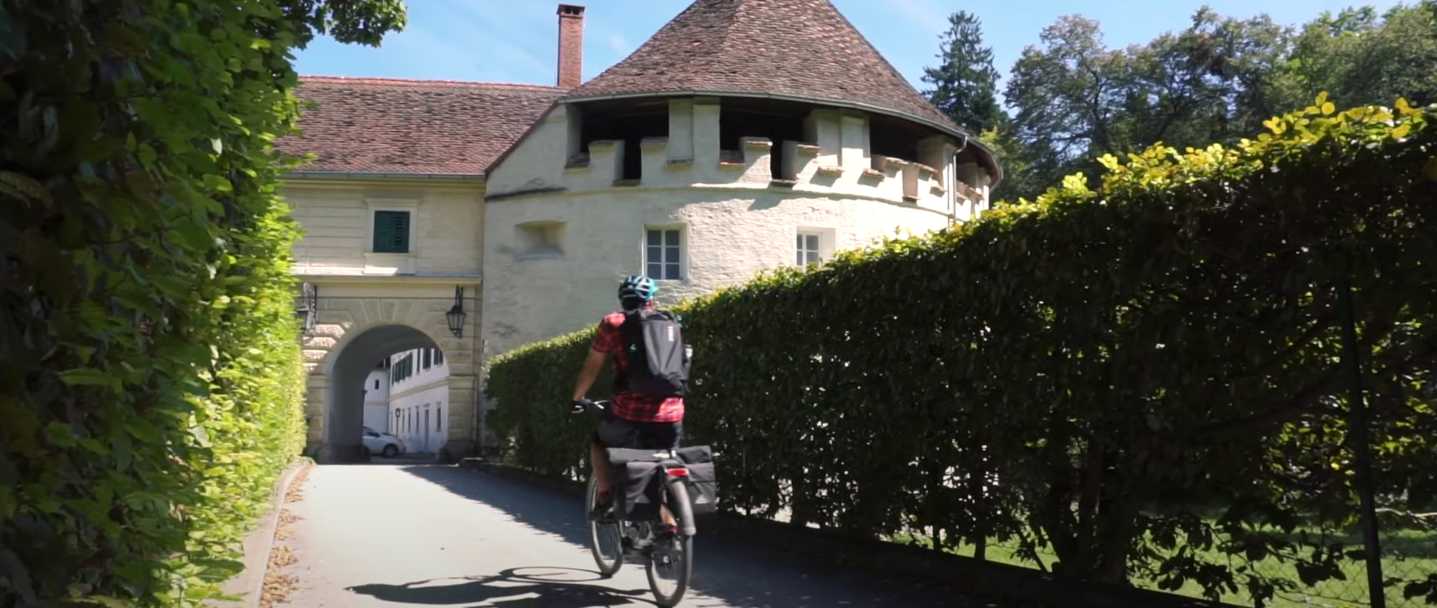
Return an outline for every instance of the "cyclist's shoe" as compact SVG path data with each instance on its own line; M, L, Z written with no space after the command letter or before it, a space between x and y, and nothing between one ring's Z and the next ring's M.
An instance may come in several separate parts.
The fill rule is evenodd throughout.
M614 518L614 506L611 492L603 492L598 495L596 499L596 503L591 510L589 515L591 520L605 520Z

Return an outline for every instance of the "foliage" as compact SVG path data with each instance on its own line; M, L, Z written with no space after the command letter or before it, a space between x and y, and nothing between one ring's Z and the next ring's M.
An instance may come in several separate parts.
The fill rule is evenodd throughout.
M191 606L216 593L217 585L238 570L239 541L267 498L276 475L301 449L303 373L294 322L289 253L298 233L275 187L285 166L271 147L276 137L293 129L296 113L290 52L325 24L353 39L371 40L403 18L398 0L317 4L312 1L0 0L0 158L0 421L0 607L54 605L80 601L110 605ZM345 23L356 16L380 15L377 22Z
M975 132L980 132L998 127L1005 117L996 97L998 72L994 69L992 49L983 45L980 19L968 11L958 11L949 16L949 30L941 37L941 50L937 57L940 62L938 68L925 68L923 81L935 87L926 93L929 100L956 123Z
M1341 106L1383 103L1402 96L1420 105L1437 100L1437 3L1430 0L1419 6L1396 6L1380 17L1370 7L1323 15L1296 31L1278 25L1266 16L1244 19L1225 18L1204 7L1195 12L1188 27L1127 48L1106 48L1097 22L1077 16L1063 17L1043 31L1038 44L1027 48L1012 67L1004 94L1012 115L1011 135L1019 145L1020 171L1008 171L1013 180L999 192L1010 200L1038 195L1045 186L1076 170L1095 177L1101 169L1096 160L1103 154L1125 155L1161 142L1181 149L1217 141L1230 145L1257 129L1264 118L1306 105L1321 90Z
M687 433L722 452L727 508L766 515L787 511L798 526L810 523L868 536L924 530L941 540L1016 539L1029 557L1050 546L1060 575L1111 582L1146 579L1173 590L1195 580L1211 597L1240 588L1258 601L1298 582L1270 577L1250 564L1276 560L1293 565L1306 585L1341 575L1348 548L1301 531L1349 528L1357 511L1349 444L1348 355L1342 348L1339 295L1350 284L1372 413L1381 506L1411 511L1434 503L1433 372L1437 362L1437 286L1429 268L1437 253L1437 146L1431 109L1364 107L1340 112L1323 96L1313 107L1266 121L1266 132L1233 146L1179 150L1165 146L1100 161L1107 170L1098 186L1075 174L1034 201L1008 206L949 231L846 254L817 270L781 270L681 306L696 353ZM560 473L578 461L585 422L565 418L554 374L577 369L586 340L583 332L500 356L490 370L488 392L498 403L495 428L516 441L516 462Z
M504 401L523 400L525 407L502 407L491 411L487 422L496 435L505 439L508 454L517 461L543 474L579 479L584 470L576 455L588 453L584 448L593 430L590 420L569 415L567 405L572 397L569 373L577 373L589 352L593 334L591 329L524 346L504 354L489 364L497 371L488 374L485 388L486 394ZM611 378L601 376L589 393L600 396L611 391Z
M1381 16L1371 7L1346 9L1336 14L1326 13L1303 27L1294 37L1292 59L1285 65L1279 85L1290 99L1304 97L1307 91L1328 90L1337 104L1354 105L1376 99L1391 99L1401 96L1421 105L1437 101L1437 31L1437 3L1429 3L1426 7L1400 6L1391 9Z

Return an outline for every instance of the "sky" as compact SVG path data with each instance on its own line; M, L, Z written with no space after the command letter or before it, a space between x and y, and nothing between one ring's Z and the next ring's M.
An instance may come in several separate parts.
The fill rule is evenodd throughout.
M1143 43L1162 33L1185 28L1193 12L1206 3L1221 15L1245 18L1265 13L1285 25L1298 25L1328 11L1365 3L1383 10L1399 3L1395 0L1127 0L1096 1L1028 0L1009 2L960 2L953 0L832 0L841 12L921 91L923 67L934 65L947 15L959 9L976 13L982 21L985 42L993 48L997 70L1005 75L1026 46L1037 44L1040 31L1062 15L1079 14L1098 20L1109 48ZM387 36L380 48L340 44L322 37L296 55L300 74L479 81L553 85L555 78L558 0L407 0L409 21L405 31ZM587 5L584 46L584 76L586 81L626 56L689 4L689 0L568 0Z

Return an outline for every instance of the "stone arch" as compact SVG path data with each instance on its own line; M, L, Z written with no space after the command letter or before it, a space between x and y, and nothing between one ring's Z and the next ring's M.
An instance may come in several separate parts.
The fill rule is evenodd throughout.
M348 462L363 459L359 433L363 422L363 381L376 362L389 354L415 348L436 348L443 352L449 367L448 398L444 416L443 444L436 453L441 460L452 461L471 453L478 421L475 395L477 303L466 300L466 309L470 311L463 337L454 337L446 325L443 314L453 303L453 297L418 297L376 290L368 295L326 298L321 287L318 316L315 327L303 341L308 376L306 402L306 417L309 429L307 453L322 462Z

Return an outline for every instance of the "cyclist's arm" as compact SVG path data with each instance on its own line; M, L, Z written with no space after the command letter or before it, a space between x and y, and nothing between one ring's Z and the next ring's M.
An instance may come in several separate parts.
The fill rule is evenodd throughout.
M607 359L607 354L591 349L588 353L587 357L576 381L572 399L577 400L584 398L589 390L597 379Z

